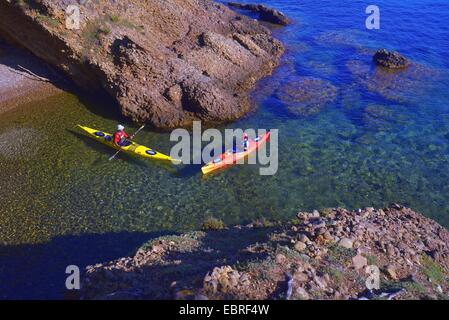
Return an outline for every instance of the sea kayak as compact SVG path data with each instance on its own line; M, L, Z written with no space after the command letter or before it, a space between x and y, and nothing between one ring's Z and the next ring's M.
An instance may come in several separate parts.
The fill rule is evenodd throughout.
M270 132L268 132L264 135L250 140L250 145L247 151L237 152L235 153L231 152L227 152L222 154L218 157L201 168L204 175L208 174L217 170L236 164L240 160L244 159L268 141L270 136Z
M129 145L121 147L118 146L113 143L113 135L109 133L87 127L78 125L81 129L85 131L89 136L104 144L132 155L137 155L142 157L151 159L167 161L180 162L179 160L171 158L171 157L156 151L152 149L138 144L132 141L129 141Z

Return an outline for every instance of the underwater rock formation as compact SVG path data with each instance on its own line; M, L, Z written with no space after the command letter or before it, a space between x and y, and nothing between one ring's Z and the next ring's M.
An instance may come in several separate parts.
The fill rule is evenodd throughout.
M166 128L189 125L194 119L215 122L236 120L250 110L248 92L259 79L270 74L277 65L284 49L281 43L272 37L269 30L254 20L234 12L226 6L209 0L154 0L133 2L89 1L79 5L81 11L79 25L68 29L66 9L69 3L63 0L39 0L15 1L0 0L0 36L25 48L52 66L62 71L84 90L96 94L104 92L116 101L123 114L138 122L145 122L160 128Z
M381 66L391 69L400 69L408 67L410 63L405 57L401 55L397 52L392 52L388 51L385 49L379 49L374 55L373 59L375 63Z
M371 60L363 59L359 60L349 60L346 65L352 74L356 81L370 91L377 93L387 99L401 103L407 103L421 96L429 89L429 85L425 79L429 77L435 77L440 76L438 72L422 65L414 63L409 65L408 68L394 71L384 68L377 68L373 67Z
M362 118L366 128L378 130L387 129L391 126L391 122L394 122L394 114L392 109L388 107L374 104L369 104L364 110Z
M276 94L278 99L283 102L290 113L297 116L306 117L319 113L321 109L331 102L334 101L337 95L337 88L329 82L325 80L309 77L299 77L290 81L279 89Z

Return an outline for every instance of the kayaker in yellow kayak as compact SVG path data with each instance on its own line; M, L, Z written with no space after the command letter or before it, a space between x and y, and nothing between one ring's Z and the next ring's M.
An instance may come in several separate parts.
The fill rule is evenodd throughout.
M117 127L117 130L114 135L114 142L117 146L122 147L129 145L129 136L125 131L125 127L123 125L119 124Z

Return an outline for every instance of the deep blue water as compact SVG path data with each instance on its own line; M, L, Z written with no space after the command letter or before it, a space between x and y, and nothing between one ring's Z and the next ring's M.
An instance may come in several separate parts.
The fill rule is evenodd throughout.
M0 194L5 204L1 207L0 264L0 297L60 297L66 264L85 265L126 255L146 239L158 233L196 229L208 215L220 218L231 224L242 223L261 217L272 219L290 219L300 210L340 206L352 209L368 206L380 207L395 201L409 206L449 227L449 62L449 3L441 1L376 1L381 13L381 30L365 29L365 7L371 3L360 1L253 1L267 4L280 10L293 19L293 25L272 31L286 46L286 53L274 75L262 80L252 95L258 109L229 127L279 129L279 172L273 176L259 176L256 166L237 166L208 179L202 179L198 166L170 168L124 156L113 162L106 161L112 151L74 133L74 125L81 123L105 129L112 128L120 120L113 116L105 117L72 96L56 97L1 118L0 139L19 125L39 132L44 139L32 155L18 159L0 154L2 188ZM379 48L395 49L414 62L408 70L390 73L374 67L371 56ZM137 141L167 153L171 145L168 134L146 132ZM304 87L309 96L299 103L287 98ZM40 112L28 112L34 108Z
M287 203L296 203L296 207L346 206L352 208L369 205L380 206L394 201L401 202L437 219L441 224L449 225L448 187L449 99L449 60L447 54L449 47L449 3L441 1L379 1L375 3L380 9L380 30L367 30L365 25L367 1L275 1L267 2L259 1L282 11L294 20L293 26L277 29L274 33L285 44L287 51L282 64L273 77L266 79L254 94L261 106L258 113L238 125L244 127L248 123L281 128L281 168L278 176L283 176L284 191L289 194ZM337 95L312 115L291 114L288 101L283 101L282 88L297 81L299 88L302 77L313 77L336 87ZM372 62L372 55L379 48L398 51L414 63L408 71L389 73L378 69ZM320 88L312 87L319 97Z

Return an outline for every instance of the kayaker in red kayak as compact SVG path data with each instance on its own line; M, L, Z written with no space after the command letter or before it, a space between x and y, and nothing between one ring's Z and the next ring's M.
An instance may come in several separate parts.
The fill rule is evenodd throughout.
M249 149L250 143L249 138L247 133L244 133L243 136L243 147L245 152Z
M119 124L117 127L117 130L114 135L114 142L117 146L121 147L126 146L128 142L129 136L125 131L125 127L124 126Z

